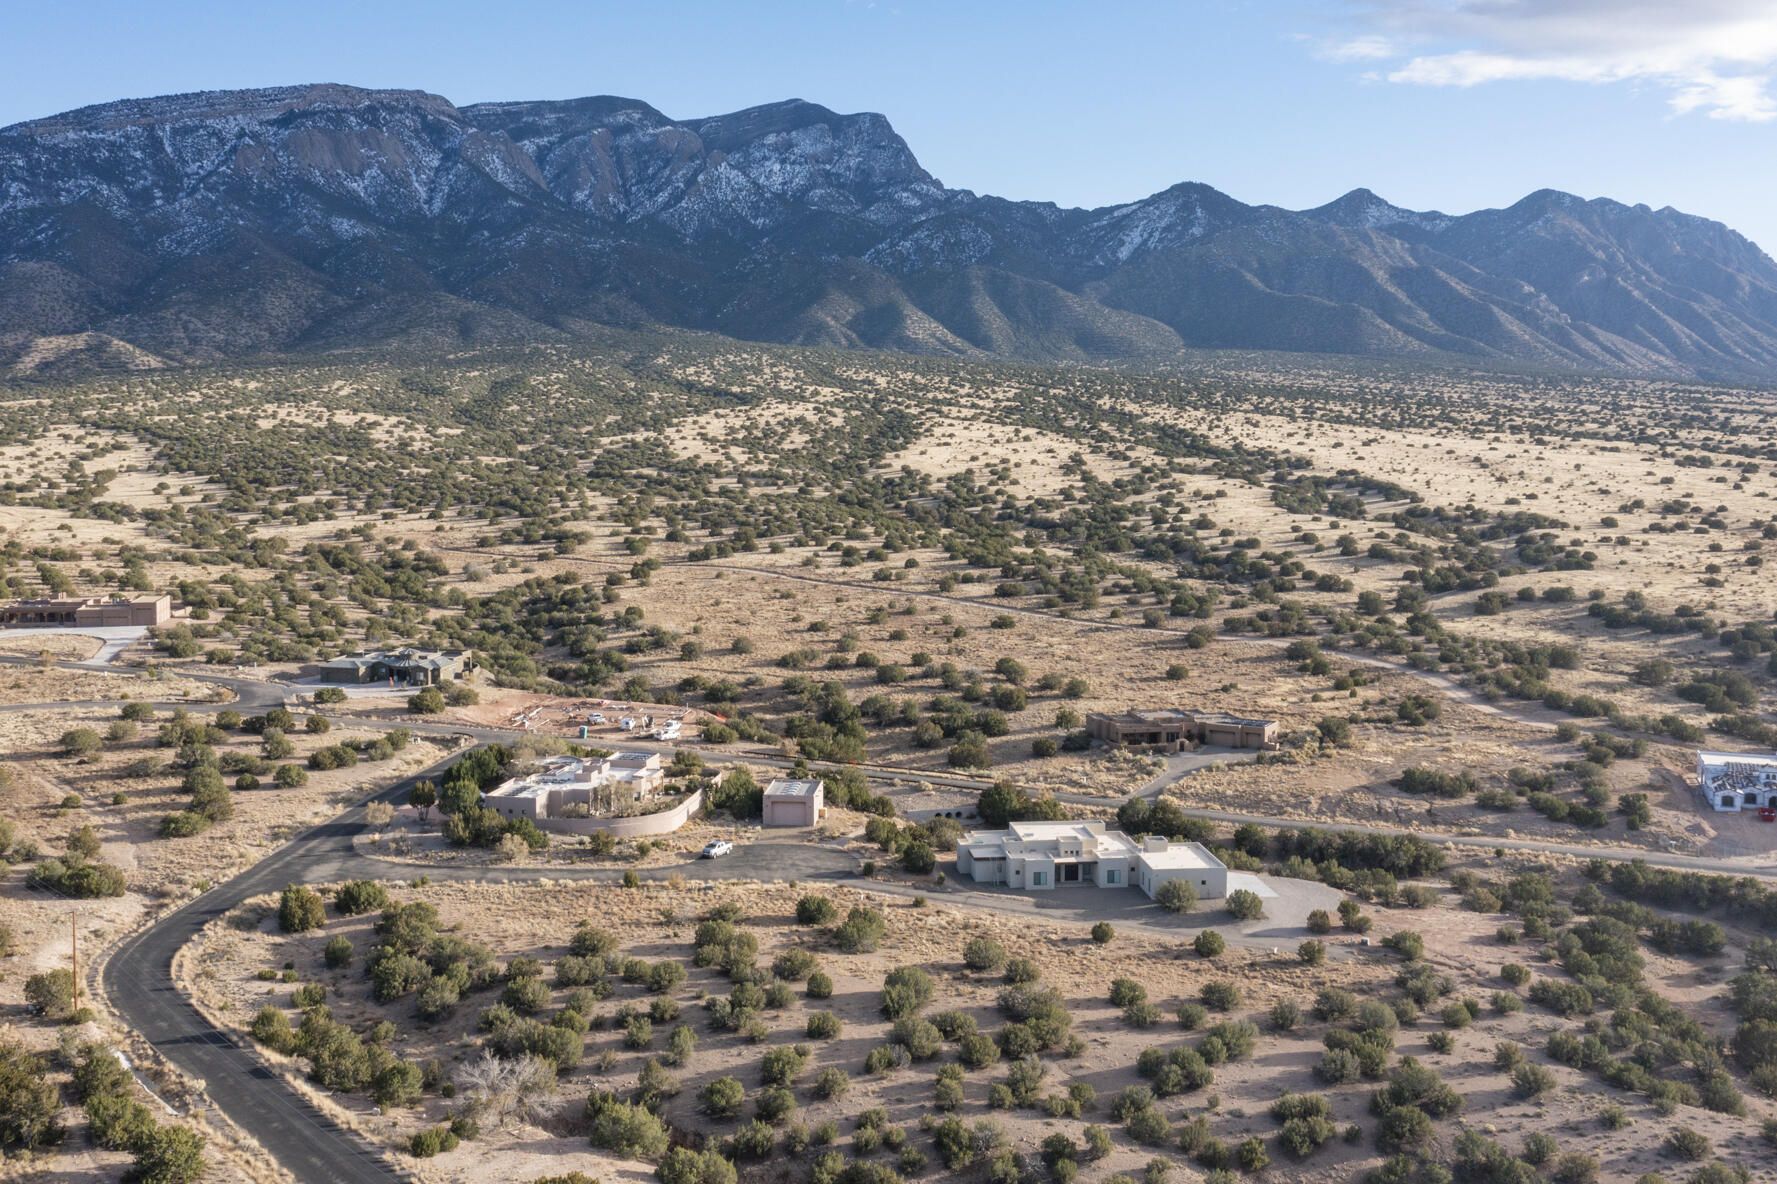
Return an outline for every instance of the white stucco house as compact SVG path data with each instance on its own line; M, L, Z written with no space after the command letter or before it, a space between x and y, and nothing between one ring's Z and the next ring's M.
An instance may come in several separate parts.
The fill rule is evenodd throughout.
M1697 757L1700 795L1716 812L1738 812L1744 808L1777 807L1777 754L1770 755L1700 751Z
M527 775L507 780L485 794L482 804L507 818L527 818L538 821L560 817L571 806L583 807L581 814L611 814L651 798L662 790L666 779L660 754L652 752L617 752L603 758L553 756L540 759Z
M1157 836L1144 837L1138 856L1138 887L1153 899L1161 886L1170 881L1183 879L1189 881L1200 899L1225 897L1228 890L1228 868L1201 844L1194 842L1172 842Z
M1165 838L1149 837L1138 843L1120 831L1108 830L1102 821L1015 822L1005 831L970 831L957 846L957 871L978 883L995 883L1026 890L1049 890L1060 886L1089 885L1108 888L1137 887L1150 896L1168 879L1191 878L1201 897L1221 897L1227 892L1227 867L1197 843L1169 843Z

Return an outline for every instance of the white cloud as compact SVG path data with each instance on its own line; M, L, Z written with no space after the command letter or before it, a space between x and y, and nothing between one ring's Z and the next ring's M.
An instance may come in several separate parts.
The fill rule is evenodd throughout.
M1322 45L1321 55L1336 60L1378 63L1372 76L1403 84L1466 87L1511 80L1559 80L1595 84L1642 81L1666 88L1675 113L1760 122L1777 119L1773 82L1777 72L1777 4L1769 0L1358 0L1348 6L1349 33Z

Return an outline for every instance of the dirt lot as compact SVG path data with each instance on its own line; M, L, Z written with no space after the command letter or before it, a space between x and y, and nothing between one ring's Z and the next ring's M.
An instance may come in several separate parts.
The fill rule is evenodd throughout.
M188 700L194 703L222 702L228 698L227 692L214 685L171 674L85 671L0 665L0 705L22 705L35 703L143 699L161 701Z

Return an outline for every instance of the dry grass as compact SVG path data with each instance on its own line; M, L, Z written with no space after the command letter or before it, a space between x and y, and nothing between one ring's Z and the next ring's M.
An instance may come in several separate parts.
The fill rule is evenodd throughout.
M739 903L761 947L760 962L793 945L809 945L835 982L834 997L765 1014L773 1035L758 1047L704 1029L695 997L728 989L721 977L697 969L678 996L701 1038L692 1065L676 1072L686 1088L663 1112L673 1123L697 1130L727 1131L696 1113L694 1094L701 1083L730 1072L754 1091L762 1051L800 1040L804 1015L831 1008L847 1025L841 1040L816 1046L803 1086L824 1066L842 1067L854 1076L843 1104L803 1102L802 1121L839 1120L843 1147L853 1114L876 1105L910 1132L931 1103L930 1065L870 1078L860 1070L864 1053L887 1035L875 998L883 974L896 965L923 964L938 978L931 1011L962 1007L993 1027L998 982L963 970L958 951L974 935L992 936L1014 955L1035 958L1066 997L1085 1051L1051 1062L1045 1093L1079 1080L1093 1085L1101 1101L1137 1078L1131 1066L1139 1049L1182 1039L1174 1022L1148 1032L1131 1031L1104 999L1105 984L1117 976L1134 977L1169 1011L1213 979L1233 981L1244 995L1236 1015L1260 1021L1272 1002L1289 998L1306 1005L1321 986L1339 985L1363 995L1388 994L1396 960L1380 952L1310 968L1292 958L1236 948L1211 963L1164 938L1126 932L1106 947L1089 941L1082 926L943 905L921 909L842 888L821 888L843 910L859 902L884 909L889 931L878 953L846 956L792 919L797 886L677 883L626 891L587 885L435 885L398 895L435 904L446 927L492 945L498 957L559 957L576 921L589 919L618 935L624 951L649 960L687 957L694 916L720 901ZM1504 1016L1486 1010L1450 1055L1431 1052L1424 1036L1441 1027L1432 1016L1402 1029L1397 1051L1426 1059L1471 1100L1461 1122L1486 1129L1514 1149L1531 1131L1554 1131L1566 1149L1600 1155L1608 1179L1631 1178L1652 1166L1662 1125L1645 1104L1556 1065L1559 1088L1534 1102L1517 1101L1489 1061L1494 1041L1509 1038L1534 1048L1565 1022L1534 1012ZM318 954L326 938L344 933L363 951L371 942L370 917L330 922L325 932L294 937L277 934L268 921L216 924L189 950L180 965L187 986L210 1015L239 1027L266 1001L287 1006L289 988L256 981L257 970L294 960L302 980L327 983L334 1014L358 1027L386 1017L397 1021L400 1056L459 1064L474 1056L476 999L433 1028L414 1023L406 999L383 1008L370 1000L361 974L325 971ZM561 1087L563 1117L548 1124L488 1132L459 1151L419 1166L428 1181L511 1180L511 1164L531 1173L579 1170L605 1178L643 1179L648 1165L619 1162L587 1148L574 1115L588 1088L626 1090L647 1054L624 1049L618 1032L589 1033L586 1059ZM1265 1109L1284 1090L1329 1092L1338 1122L1370 1127L1367 1084L1326 1091L1310 1073L1324 1026L1311 1021L1295 1033L1264 1031L1253 1059L1218 1068L1209 1115L1215 1135L1229 1141L1276 1132ZM1454 911L1446 905L1430 913L1380 913L1377 935L1408 926L1426 935L1430 963L1456 980L1457 994L1481 996L1501 987L1493 967L1525 953L1500 947L1490 935L1501 919ZM1274 1150L1271 1178L1293 1181L1351 1179L1379 1161L1367 1138L1354 1148L1335 1141L1301 1167ZM370 1137L390 1143L447 1115L447 1104L430 1099L416 1112L380 1115L358 1098L334 1097L328 1102ZM1710 998L1713 981L1685 963L1653 956L1648 977L1662 992L1702 1011L1711 1026L1724 1031L1729 1022ZM1080 1122L1050 1119L1028 1109L993 1114L1025 1152L1056 1130L1077 1136L1083 1121L1105 1121L1101 1110ZM1138 1172L1151 1153L1117 1132L1115 1151L1092 1172ZM1724 1144L1744 1121L1687 1109L1682 1119ZM987 1083L1003 1078L1003 1068L968 1074L964 1118L982 1117ZM1637 1124L1622 1133L1605 1132L1594 1117L1607 1101L1626 1105ZM1207 1092L1174 1100L1167 1112L1204 1113ZM621 985L600 1013L648 997ZM263 917L268 901L245 914Z

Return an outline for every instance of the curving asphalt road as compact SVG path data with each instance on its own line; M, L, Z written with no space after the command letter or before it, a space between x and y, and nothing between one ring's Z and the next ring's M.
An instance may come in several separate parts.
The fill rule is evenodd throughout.
M173 983L172 966L175 955L206 926L251 897L280 891L289 883L323 883L356 878L409 879L416 867L363 855L352 840L367 825L362 804L304 832L249 869L163 917L119 946L104 964L100 980L106 996L120 1017L182 1071L205 1084L209 1099L303 1184L408 1180L408 1172L354 1132L338 1124L266 1069L236 1037L213 1026ZM794 843L752 843L721 859L637 871L643 879L662 880L687 872L701 879L833 879L856 875L858 861L841 851ZM618 883L623 869L561 867L497 869L445 866L423 870L431 879L505 882L572 879ZM415 781L437 776L454 755L402 781L370 800L403 801Z
M163 917L119 946L102 967L102 988L119 1015L180 1069L205 1084L209 1099L303 1184L411 1179L407 1168L291 1090L232 1035L212 1026L173 984L172 963L176 953L204 927L251 897L279 891L288 883L322 883L357 878L400 880L412 877L415 865L372 857L357 850L352 838L367 825L362 804L304 832L252 867ZM688 872L700 879L820 880L851 877L857 873L857 860L844 852L807 843L749 843L725 859L637 871L643 878L659 880ZM1749 868L1744 863L1672 854L1482 836L1456 836L1341 823L1336 829L1393 835L1413 833L1439 845L1493 847L1585 858L1642 859L1653 865L1743 875L1777 875L1777 866ZM624 869L559 866L504 869L443 866L424 870L433 880L617 882ZM188 676L222 685L237 696L232 707L258 713L285 702L288 689L263 681L195 670ZM864 766L873 781L921 781L967 791L984 789L990 782L965 776ZM512 730L402 720L414 732L462 735L484 742L513 740ZM1303 820L1205 809L1185 809L1185 814L1210 820L1292 827L1307 825ZM1446 693L1481 704L1478 697L1444 677L1408 670L1366 655L1343 655L1436 682ZM1204 762L1173 760L1163 773L1135 792L1151 798ZM383 791L375 800L402 801L416 780L437 776L457 753ZM1009 911L1017 902L969 898L958 890L951 904ZM773 755L747 753L746 760L772 767L789 767L792 761ZM1062 793L1061 800L1103 807L1106 798ZM734 759L734 750L690 749L705 756ZM1497 714L1542 724L1491 704L1484 707ZM77 704L38 704L8 706L10 711ZM88 663L57 662L62 668L93 669ZM0 663L35 664L31 659L0 657ZM672 752L673 745L637 745ZM1213 753L1205 761L1238 759Z

